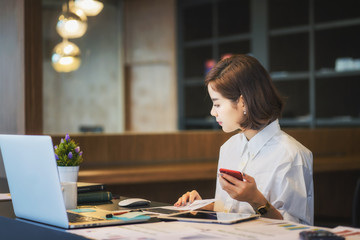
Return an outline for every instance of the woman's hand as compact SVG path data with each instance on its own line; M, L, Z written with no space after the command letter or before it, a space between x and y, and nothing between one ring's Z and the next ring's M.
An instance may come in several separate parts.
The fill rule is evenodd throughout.
M182 195L174 205L175 206L184 206L188 203L191 203L196 200L200 200L202 199L198 192L195 190L190 191L192 192L188 192Z
M224 174L219 174L219 181L222 188L225 191L234 199L240 201L252 202L260 196L258 195L262 195L257 188L256 182L255 182L254 178L250 176L243 173L243 175L244 181L238 180L237 178L233 177L230 175L223 173Z
M235 200L248 202L253 208L255 210L259 208L260 206L264 206L267 202L267 200L261 192L257 188L256 183L254 178L250 176L243 173L244 182L227 174L219 174L219 181L222 188L225 191ZM270 206L267 213L261 216L276 219L283 219L283 217L279 211L274 207L270 203Z

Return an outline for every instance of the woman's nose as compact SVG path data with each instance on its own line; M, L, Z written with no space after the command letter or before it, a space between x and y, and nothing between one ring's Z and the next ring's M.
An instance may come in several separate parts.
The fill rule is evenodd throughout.
M214 108L215 107L212 107L210 113L211 115L215 117L217 113L216 112Z

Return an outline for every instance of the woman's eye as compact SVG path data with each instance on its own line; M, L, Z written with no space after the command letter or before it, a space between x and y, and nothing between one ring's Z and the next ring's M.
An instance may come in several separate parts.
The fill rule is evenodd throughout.
M214 108L215 106L216 108L220 106L219 104L214 104Z

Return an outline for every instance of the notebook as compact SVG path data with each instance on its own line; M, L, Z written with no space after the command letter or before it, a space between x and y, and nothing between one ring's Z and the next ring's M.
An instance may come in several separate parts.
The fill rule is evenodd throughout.
M128 217L118 217L106 218L105 216L109 211L94 208L66 210L63 198L52 141L50 136L18 135L4 135L0 134L0 149L2 154L5 170L10 191L15 215L19 218L64 228L76 228L124 224L148 221L149 217L142 215Z

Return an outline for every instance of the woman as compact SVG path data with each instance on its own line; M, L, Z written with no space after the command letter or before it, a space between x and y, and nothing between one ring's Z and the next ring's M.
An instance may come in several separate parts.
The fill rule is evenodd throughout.
M214 204L207 208L216 211L250 213L259 213L264 217L288 220L313 225L313 200L312 153L305 147L280 129L278 119L282 113L283 103L267 72L255 58L245 55L236 55L219 62L208 74L205 81L209 94L213 103L211 113L222 128L224 132L230 132L241 129L241 132L231 137L220 149L218 169L223 168L242 171L244 180L242 181L224 173L218 175ZM195 190L182 195L174 205L181 206L201 198L200 194Z

